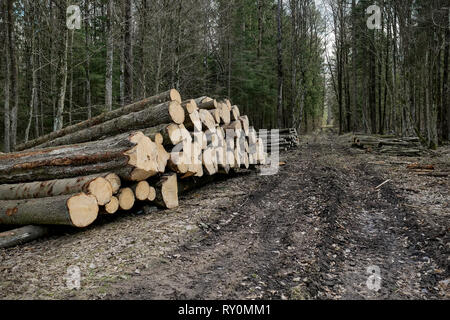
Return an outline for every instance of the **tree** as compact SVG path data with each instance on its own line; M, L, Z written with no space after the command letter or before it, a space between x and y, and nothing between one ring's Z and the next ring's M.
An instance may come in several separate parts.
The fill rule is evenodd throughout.
M283 2L282 0L278 0L277 11L277 64L278 84L277 107L278 123L278 127L281 128L283 127L283 71L282 48L282 22Z

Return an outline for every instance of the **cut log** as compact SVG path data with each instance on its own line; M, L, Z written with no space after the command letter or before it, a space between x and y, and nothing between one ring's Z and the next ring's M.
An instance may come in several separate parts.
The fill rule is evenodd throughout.
M189 114L193 113L194 112L199 110L199 109L195 100L194 99L190 99L186 101L184 101L181 103L182 107L184 107L188 113Z
M250 145L251 144L255 144L257 140L257 134L255 129L253 128L255 127L249 127L249 133L248 137Z
M218 102L217 109L218 109L220 113L221 121L226 125L230 124L231 120L230 110L229 109L226 103L222 102Z
M129 210L134 206L135 200L135 196L133 190L130 188L121 188L119 191L118 197L119 203L119 207L123 210Z
M33 241L44 236L48 234L49 230L47 226L39 226L29 225L23 227L8 231L0 233L0 248L7 248Z
M207 101L214 100L206 96L203 96L195 99L193 100L196 102L197 106L204 102L209 102Z
M156 196L156 191L154 187L152 186L150 186L149 189L149 194L147 200L153 202L155 200Z
M104 176L105 179L109 181L112 188L112 193L116 195L119 190L121 185L121 181L119 176L117 174L113 173L109 173Z
M208 110L214 119L217 124L220 124L221 120L220 115L220 111L217 109L210 109L212 110Z
M163 138L161 134L156 134L155 137L156 150L157 154L156 158L157 164L157 171L161 173L163 173L165 170L167 163L170 158L170 154L166 151L162 144L163 140Z
M18 145L16 148L17 152L39 146L44 147L46 143L61 137L87 129L128 114L141 111L150 108L152 106L159 105L165 102L175 101L181 104L181 97L177 90L173 89L167 91L146 99L109 112L104 113L96 117L90 119L62 129L40 137L36 139L23 144ZM51 146L66 144L73 144L90 140L79 141L81 140L59 144L48 144ZM134 128L131 128L124 131L129 131Z
M179 129L181 134L182 140L183 141L193 142L192 138L191 134L182 123L180 126L179 124Z
M232 109L232 105L230 100L229 99L225 99L224 102L226 105L229 112L231 113Z
M96 220L99 209L96 198L92 195L88 195L84 193L74 195L66 195L53 197L19 200L0 200L0 224L19 225L37 224L40 225L68 225L78 227L86 227Z
M177 178L176 174L167 174L162 176L160 180L156 183L155 187L156 195L154 202L157 206L164 208L170 209L174 208L178 206L178 195Z
M13 183L35 181L41 181L79 176L84 176L100 172L115 172L116 168L122 170L126 167L131 171L135 168L150 171L156 167L156 162L152 157L155 153L156 145L141 132L133 132L102 140L81 144L13 153L0 155L0 183Z
M103 137L130 131L131 130L138 130L156 126L162 124L174 122L180 124L184 122L184 110L178 102L173 101L150 107L141 111L127 114L122 116L88 128L60 137L35 147L38 148L42 148L73 144L96 140Z
M208 110L201 109L199 112L200 121L202 122L204 131L209 130L212 132L215 132L216 130L216 122L212 115L208 112Z
M239 116L240 123L241 121L242 129L243 129L246 136L250 135L249 134L249 120L247 116L241 116L240 118Z
M217 101L212 99L213 100L209 100L206 98L203 103L198 104L198 108L201 110L210 110L217 109L218 105Z
M81 177L51 180L47 181L0 185L0 200L16 200L49 197L63 195L68 195L82 192L94 194L99 202L99 203L108 202L113 192L112 186L108 179L118 178L116 174L98 175L99 174Z
M225 124L221 126L226 132L226 133L228 137L228 131L226 130L242 130L242 125L241 121L234 121L227 124Z
M98 205L105 205L110 202L111 199L113 194L112 189L112 187L109 181L102 177L98 177L90 182L87 188L89 194L90 194L94 195L97 200Z
M202 159L205 170L208 175L213 175L217 173L217 167L216 169L217 159L217 155L215 149L211 147L208 147L207 149L203 151Z
M148 200L150 193L150 186L148 182L146 181L141 181L133 185L131 189L132 189L135 195L136 199L143 201Z
M195 111L191 113L190 113L188 117L186 119L184 125L186 128L187 129L191 131L202 131L202 124L199 111Z
M104 212L108 214L112 214L116 213L119 209L119 201L117 197L113 196L110 201L110 202L106 204L104 208Z
M234 121L238 121L240 116L240 112L238 106L232 106L231 112L232 120Z

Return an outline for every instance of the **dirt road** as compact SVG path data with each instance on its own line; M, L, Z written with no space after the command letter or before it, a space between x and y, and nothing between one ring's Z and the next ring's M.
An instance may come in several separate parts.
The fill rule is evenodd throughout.
M386 159L373 155L362 154L336 142L335 136L312 136L305 139L299 149L281 155L286 164L276 176L261 176L253 173L218 182L184 196L178 209L165 212L142 212L109 219L81 232L63 230L49 238L20 247L0 251L0 298L161 299L444 299L449 299L449 197L448 178L416 177L407 172L404 163L415 159ZM68 266L78 265L82 274L81 289L67 290L65 279ZM448 170L448 155L426 160ZM392 179L378 190L374 188L388 179Z

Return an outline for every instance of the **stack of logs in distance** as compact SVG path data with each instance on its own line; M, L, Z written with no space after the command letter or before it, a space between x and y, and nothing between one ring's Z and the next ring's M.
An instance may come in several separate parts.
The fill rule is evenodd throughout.
M287 128L285 129L279 129L281 130L276 129L277 134L273 134L273 131L260 131L258 136L263 142L266 147L267 152L282 151L287 151L291 149L295 148L299 146L299 139L296 128Z
M423 153L423 149L420 143L419 138L415 137L405 137L401 138L390 135L356 135L352 137L352 147L363 149L367 150L371 152L374 151L383 154L393 156L419 156Z
M255 130L249 124L248 117L240 114L239 108L227 100L219 101L206 97L183 101L177 91L173 89L124 107L111 111L51 133L18 146L15 153L0 154L0 224L17 225L68 225L78 227L85 227L93 223L100 214L113 214L119 211L131 210L137 202L149 202L163 208L173 208L178 206L178 195L206 181L211 181L216 174L228 174L231 170L266 163L267 156L262 139L258 138Z

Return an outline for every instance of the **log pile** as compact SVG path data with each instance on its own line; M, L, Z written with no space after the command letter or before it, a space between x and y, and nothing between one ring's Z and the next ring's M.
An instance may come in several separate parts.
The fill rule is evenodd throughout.
M232 105L229 100L218 101L208 97L202 97L183 101L179 93L174 89L48 134L18 146L16 153L0 154L0 224L11 225L67 225L81 228L89 226L100 216L131 210L139 203L151 203L162 208L173 208L178 206L178 195L198 184L210 181L215 174L227 174L234 170L266 163L267 156L264 142L250 125L248 117L240 113L238 106ZM284 146L292 143L294 134L286 130L277 143ZM32 232L28 229L22 232L35 236L39 231Z
M275 150L282 151L287 151L291 149L295 148L299 146L299 139L296 128L287 128L278 130L278 135L272 135L269 130L266 134L260 134L259 136L262 140L266 146L268 153Z
M409 156L413 157L416 156L420 156L424 151L420 143L419 138L413 137L409 137L399 138L394 136L384 135L356 135L352 137L352 147L364 149L370 152L379 152L377 153L393 156Z

